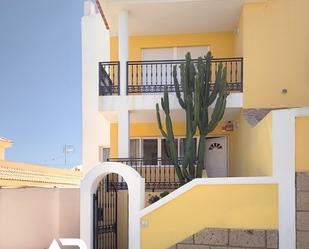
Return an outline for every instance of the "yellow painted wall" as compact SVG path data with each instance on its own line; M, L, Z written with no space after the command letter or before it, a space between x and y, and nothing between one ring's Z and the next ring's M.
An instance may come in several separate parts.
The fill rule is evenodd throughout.
M271 113L270 113L252 129L243 117L242 112L237 119L238 126L235 130L230 137L230 176L272 176L272 117Z
M296 120L296 135L295 137L296 139L295 143L296 147L296 171L298 172L309 171L309 118L308 116L306 117L297 117Z
M128 194L127 190L119 190L117 194L117 199L118 203L117 208L117 232L118 232L117 236L118 246L117 244L117 249L127 249L128 247L128 243L127 245L128 239Z
M158 127L157 123L131 123L130 126L130 137L162 137L162 136ZM110 130L111 134L110 135L111 139L110 150L110 157L113 158L117 158L118 156L118 124L116 123L112 123L110 127L111 127ZM177 136L184 136L185 134L185 123L174 123L173 125L174 131L174 135ZM209 135L228 135L231 133L222 131L221 128L224 125L221 123L219 123L215 130Z
M216 32L212 33L199 33L187 34L165 35L141 36L129 36L129 60L141 60L141 49L144 48L175 47L188 46L200 46L205 45L209 45L214 57L230 57L234 56L234 36L233 32ZM111 60L118 60L118 37L111 37L110 43L111 49Z
M243 55L243 14L242 12L238 21L238 26L236 30L235 37L234 52L235 56L240 57L244 56Z
M165 205L145 216L141 219L149 221L148 227L143 227L141 232L143 249L165 249L195 233L206 227L213 228L232 228L255 229L278 229L278 192L277 185L252 185L206 185L198 186L178 197Z
M309 17L308 13L309 7L309 0L272 0L265 3L248 3L243 6L243 46L244 68L244 108L250 108L273 107L292 107L309 106L309 101L308 95L309 89L308 71L309 65L309 28L308 30ZM282 88L287 88L288 94L282 94L281 92Z

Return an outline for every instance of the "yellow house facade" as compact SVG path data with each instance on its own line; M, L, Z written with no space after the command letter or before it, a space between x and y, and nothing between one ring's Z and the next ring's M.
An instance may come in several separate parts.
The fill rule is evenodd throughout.
M227 229L230 239L234 232L228 229L253 230L248 239L256 240L262 230L265 234L264 242L238 244L232 241L216 245L224 248L278 248L282 249L309 248L309 241L305 239L308 230L299 226L309 208L301 209L294 202L307 189L295 186L295 179L303 179L309 169L309 157L307 151L309 147L309 101L307 95L309 88L306 71L308 67L309 33L305 25L309 20L306 11L309 7L309 1L303 0L176 1L124 1L98 0L95 4L86 0L82 22L83 85L83 169L86 173L99 163L107 160L125 163L138 171L146 180L146 202L155 195L167 191L172 193L146 208L140 216L141 225L140 249L169 248L195 248L217 246L204 242L195 243L204 229ZM172 67L180 65L189 50L194 60L210 51L213 57L212 68L214 73L220 61L227 69L227 81L230 91L223 119L212 133L207 136L205 168L209 177L188 187L183 186L178 190L179 182L165 149L166 143L157 125L155 105L160 102L165 84L169 87L170 107L179 158L183 156L186 130L185 115L178 102L173 86ZM118 210L118 248L127 248L126 223L126 212ZM117 180L119 202L126 198L123 180ZM100 240L108 239L98 233L95 238L94 249L99 247ZM269 246L267 238L277 232L275 245ZM197 147L200 134L196 134ZM180 243L187 238L193 238L186 242Z

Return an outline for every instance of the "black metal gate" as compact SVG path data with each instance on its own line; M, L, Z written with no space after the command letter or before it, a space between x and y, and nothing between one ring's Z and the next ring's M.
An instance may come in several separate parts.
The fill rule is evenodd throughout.
M112 174L107 176L101 181L99 185L96 193L93 197L93 249L117 249L117 189L115 185L111 179L119 176Z

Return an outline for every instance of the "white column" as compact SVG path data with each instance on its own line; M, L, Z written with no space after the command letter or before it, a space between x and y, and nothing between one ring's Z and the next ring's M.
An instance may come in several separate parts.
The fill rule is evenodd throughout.
M109 123L98 110L99 106L99 92L98 63L102 61L110 61L110 38L109 31L105 28L101 15L95 12L95 8L93 3L88 0L85 4L85 14L82 18L81 24L82 46L82 114L83 118L82 122L83 136L82 140L83 154L83 171L85 173L95 165L99 164L99 146L104 146L108 147L110 143L109 139L110 135L109 129L110 125Z
M279 249L295 249L296 247L295 243L296 239L295 208L295 116L292 110L278 110L272 112L272 132L273 154L273 177L278 180L279 184Z
M128 60L128 12L126 11L122 11L119 15L119 19L118 36L119 40L118 41L119 51L120 71L120 94L122 95L126 95L127 88L126 83L126 78L127 72L126 64Z
M130 133L129 135L130 121L130 117L128 109L124 108L121 108L118 114L118 157L121 158L128 158L129 156L129 139Z

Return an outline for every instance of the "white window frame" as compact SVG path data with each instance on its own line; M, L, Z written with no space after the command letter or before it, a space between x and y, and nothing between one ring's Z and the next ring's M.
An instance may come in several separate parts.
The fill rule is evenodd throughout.
M100 145L98 151L99 152L98 155L98 160L100 163L105 162L104 159L104 149L109 149L109 157L110 155L110 147L106 146Z
M139 146L141 158L143 158L142 144L142 140L145 139L157 139L157 144L158 158L160 158L162 157L162 153L161 149L162 139L166 139L162 136L158 137L153 136L149 137L137 137L133 136L135 137L130 137L130 139L137 139L141 142L139 142ZM216 137L223 137L226 139L227 147L227 155L226 153L227 159L227 171L228 177L230 174L230 160L229 153L230 153L229 142L230 139L228 134L220 135L213 134L211 135L207 135L206 139L207 138ZM177 148L178 156L180 153L180 139L185 138L185 136L176 136L175 139L177 139L178 144ZM199 141L200 137L199 136L195 136L193 137L197 139L197 150L198 148ZM172 167L174 166L172 165L171 165Z

